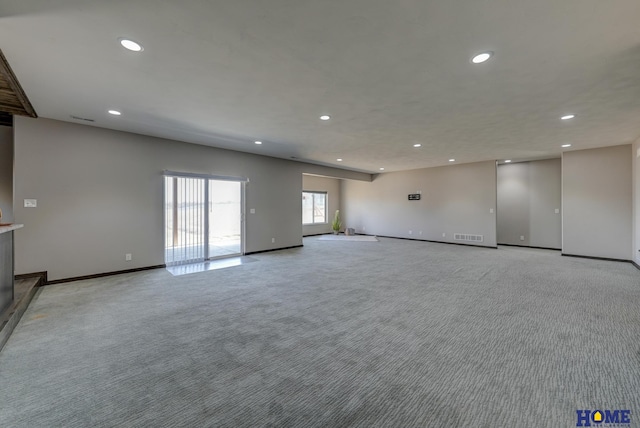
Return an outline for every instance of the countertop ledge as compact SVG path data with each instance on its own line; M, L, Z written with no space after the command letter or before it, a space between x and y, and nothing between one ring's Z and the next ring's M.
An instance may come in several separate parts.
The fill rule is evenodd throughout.
M0 225L0 234L12 231L24 227L24 225L23 224L19 224L15 223L17 224Z

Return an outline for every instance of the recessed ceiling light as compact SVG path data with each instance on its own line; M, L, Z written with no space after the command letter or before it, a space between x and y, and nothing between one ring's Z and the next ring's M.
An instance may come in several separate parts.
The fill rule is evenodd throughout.
M262 142L260 141L255 141L255 144L258 145L262 145Z
M564 120L569 120L575 118L575 115L574 114L571 114L563 116L559 119Z
M417 143L412 146L417 148L422 146L421 145L421 144Z
M507 163L511 163L513 161L509 160L506 160L503 162Z
M560 147L566 148L571 147L571 144L565 144Z
M453 159L449 159L449 162L455 162L455 159L451 158Z
M320 119L324 121L326 121L330 120L331 117L328 115L324 115L320 116Z
M120 116L121 114L121 112L117 110L108 110L108 113L115 116Z
M339 162L342 162L344 160L341 158L335 159Z
M120 38L119 40L121 45L125 48L131 51L137 52L141 52L145 49L138 43L132 40L124 38Z
M384 171L386 169L382 167L378 169L382 170L380 171Z
M479 64L485 62L490 59L493 55L493 52L487 51L489 52L485 52L475 55L471 60L471 62L475 64Z

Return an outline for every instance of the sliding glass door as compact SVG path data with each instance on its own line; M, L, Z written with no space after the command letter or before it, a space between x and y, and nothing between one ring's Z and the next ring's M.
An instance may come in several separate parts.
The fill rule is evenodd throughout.
M242 244L243 182L184 176L165 176L165 264L170 265L202 261L214 258L238 255L242 254Z
M240 254L242 250L241 240L242 236L241 230L242 228L242 183L238 182L209 180L208 185L209 196L208 219L208 258L221 257Z

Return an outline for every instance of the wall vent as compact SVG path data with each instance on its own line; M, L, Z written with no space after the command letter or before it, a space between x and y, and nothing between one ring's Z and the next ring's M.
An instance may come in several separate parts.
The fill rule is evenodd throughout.
M455 233L454 236L454 240L462 241L475 242L483 242L483 235L473 235L469 234Z
M96 122L94 121L96 120L87 118L71 115L70 117L75 120L85 121L90 122Z

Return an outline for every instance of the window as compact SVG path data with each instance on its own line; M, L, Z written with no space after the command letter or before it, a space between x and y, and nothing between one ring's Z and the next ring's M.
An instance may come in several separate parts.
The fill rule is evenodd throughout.
M326 224L327 222L326 214L327 210L327 192L319 192L303 191L302 196L302 220L304 225L317 224Z

